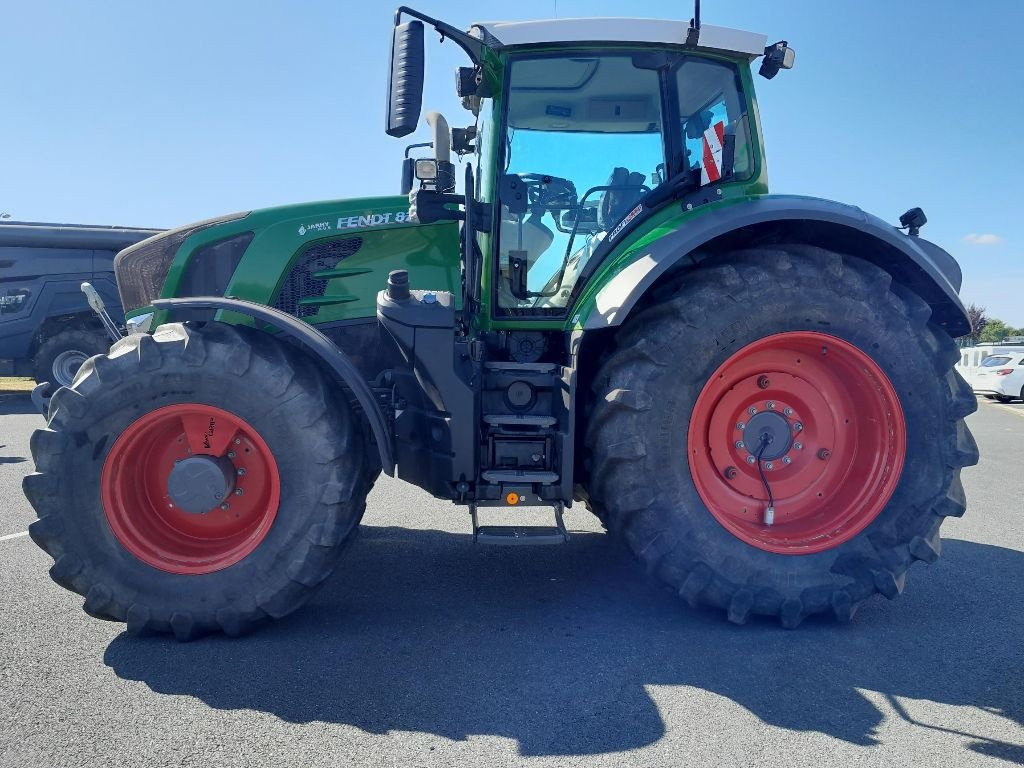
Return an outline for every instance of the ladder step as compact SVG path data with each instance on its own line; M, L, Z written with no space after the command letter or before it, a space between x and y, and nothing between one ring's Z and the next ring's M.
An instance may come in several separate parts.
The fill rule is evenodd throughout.
M477 543L506 546L553 545L565 543L568 539L568 535L555 526L480 526L476 530L474 539Z
M553 372L558 368L557 364L551 363L524 363L508 362L488 361L484 363L486 370L523 373L549 373Z
M504 425L527 426L547 427L557 424L557 418L553 416L545 416L522 414L513 414L509 415L495 414L493 415L485 415L484 420L487 424L499 426Z
M531 483L552 484L558 482L559 478L558 474L550 471L534 470L489 470L482 473L483 479L490 483L516 483L520 484Z

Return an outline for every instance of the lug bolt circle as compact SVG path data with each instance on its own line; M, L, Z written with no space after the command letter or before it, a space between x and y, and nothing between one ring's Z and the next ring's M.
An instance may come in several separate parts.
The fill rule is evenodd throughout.
M774 466L773 462L766 462L764 467L768 470L773 470Z
M798 441L794 443L794 448L797 450L803 450L803 443Z
M746 460L748 464L754 464L756 460L754 456L752 455L748 455L750 456L747 456Z
M756 407L752 406L748 408L748 414L753 415L754 415L758 412Z
M746 446L745 445L743 441L738 440L734 443L734 447L737 449L742 449Z
M803 425L799 422L795 422L793 426L794 431L799 432L803 430Z
M793 409L790 407L786 407L784 410L784 414L787 416L791 416L793 413Z
M767 409L772 410L775 408L775 402L773 401L767 401L766 404Z
M784 458L783 456L783 462L786 466L787 465L791 464L792 460L789 456L785 456Z
M742 431L745 429L745 423L743 422L738 422L736 425L736 429Z

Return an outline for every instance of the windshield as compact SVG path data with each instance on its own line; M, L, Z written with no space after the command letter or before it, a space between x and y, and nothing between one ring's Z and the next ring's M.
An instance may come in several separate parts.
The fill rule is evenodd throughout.
M559 313L568 304L578 277L603 240L637 214L643 196L681 171L702 166L706 133L734 137L734 176L748 176L751 167L745 109L735 68L719 62L674 54L624 52L587 55L578 53L517 58L510 68L503 161L498 165L501 220L498 235L497 306L508 314ZM671 90L667 100L663 94L662 82Z

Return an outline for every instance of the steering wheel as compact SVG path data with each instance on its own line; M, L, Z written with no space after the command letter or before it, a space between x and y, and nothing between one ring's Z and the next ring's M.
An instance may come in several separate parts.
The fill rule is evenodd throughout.
M573 182L565 178L544 174L529 173L519 175L520 179L527 185L529 205L532 211L557 210L573 209L578 202L577 192Z

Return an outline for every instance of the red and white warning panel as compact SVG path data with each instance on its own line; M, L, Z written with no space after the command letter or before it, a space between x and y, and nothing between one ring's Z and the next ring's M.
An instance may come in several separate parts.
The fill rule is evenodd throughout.
M706 185L718 181L722 175L722 159L725 136L725 123L720 121L707 129L703 135L703 146L701 170L701 185Z

